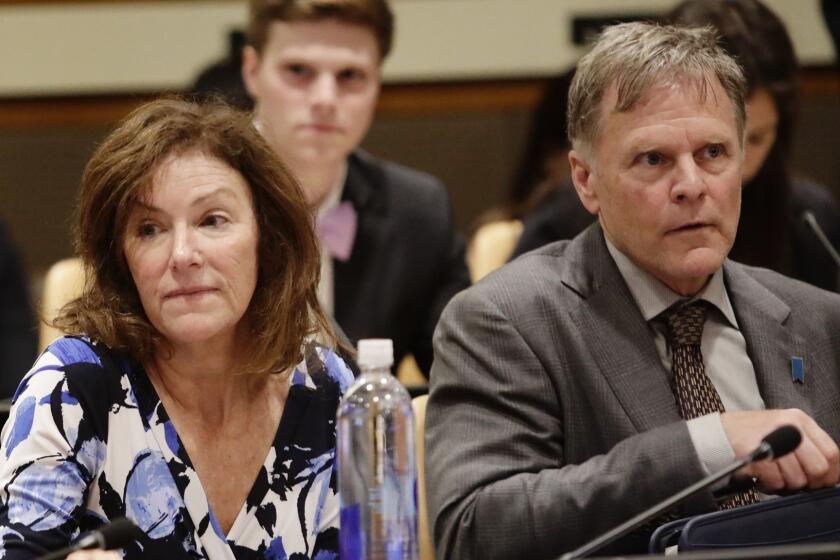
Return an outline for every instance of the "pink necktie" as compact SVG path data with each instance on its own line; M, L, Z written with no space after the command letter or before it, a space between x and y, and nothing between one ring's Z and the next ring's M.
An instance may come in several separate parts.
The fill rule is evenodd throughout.
M353 206L349 201L345 201L317 217L315 226L316 232L323 247L336 259L343 262L348 260L351 254L357 228L357 214Z

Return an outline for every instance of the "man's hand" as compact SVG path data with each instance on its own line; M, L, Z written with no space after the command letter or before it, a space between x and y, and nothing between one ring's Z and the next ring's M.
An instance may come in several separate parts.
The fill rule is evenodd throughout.
M767 493L780 493L808 488L813 489L835 486L840 478L840 451L834 440L805 413L797 409L781 410L722 412L721 417L724 430L737 457L742 457L754 450L768 433L783 425L793 425L801 431L802 441L794 451L778 459L759 461L736 472L736 477L754 477L758 479L758 490Z

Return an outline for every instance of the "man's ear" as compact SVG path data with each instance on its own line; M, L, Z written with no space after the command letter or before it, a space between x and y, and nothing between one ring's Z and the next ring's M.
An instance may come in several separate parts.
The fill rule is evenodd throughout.
M241 71L244 84L249 95L254 99L259 99L260 93L259 82L257 78L260 66L260 55L253 46L248 45L244 47L242 54L242 67Z
M595 186L596 181L593 173L591 164L585 160L582 152L575 150L571 150L568 155L571 171L572 180L576 191L584 207L591 213L597 215L600 207Z

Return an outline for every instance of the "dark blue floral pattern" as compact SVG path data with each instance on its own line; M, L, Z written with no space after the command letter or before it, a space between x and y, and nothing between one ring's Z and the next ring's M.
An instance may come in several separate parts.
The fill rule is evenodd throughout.
M352 382L352 372L332 351L316 348L321 369L309 373L304 362L293 372L287 403L274 441L256 481L228 535L223 535L180 439L142 368L130 366L122 356L82 338L65 337L52 344L22 381L14 400L9 422L3 429L0 456L0 559L33 558L69 543L81 534L117 517L129 517L146 533L142 540L123 550L124 558L249 559L253 558L329 560L338 557L338 498L334 464L335 414L339 397Z

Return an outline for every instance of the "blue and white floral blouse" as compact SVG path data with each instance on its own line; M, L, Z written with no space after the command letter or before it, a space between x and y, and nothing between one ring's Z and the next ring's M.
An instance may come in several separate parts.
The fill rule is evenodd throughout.
M14 399L9 421L3 429L0 453L0 559L32 558L66 545L81 534L117 517L128 517L142 529L146 537L123 550L124 558L209 559L330 559L338 557L338 499L334 456L336 411L339 397L353 381L353 373L333 352L318 348L315 360L297 366L277 433L259 474L229 533L224 535L217 524L204 491L176 431L142 368L133 367L119 354L81 338L65 337L51 344L22 382Z

